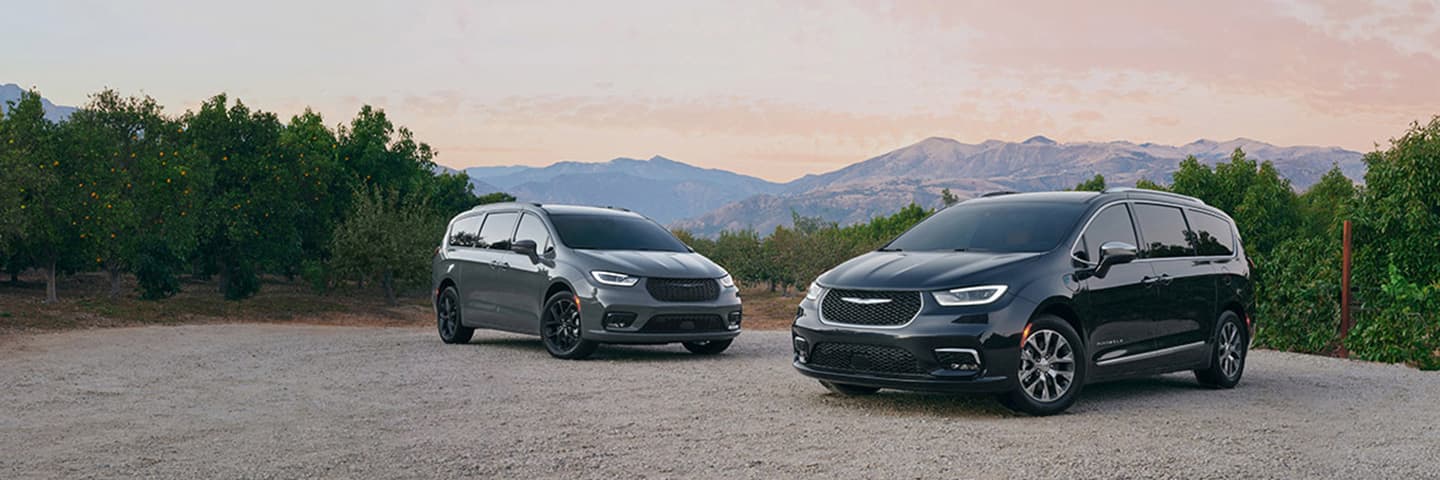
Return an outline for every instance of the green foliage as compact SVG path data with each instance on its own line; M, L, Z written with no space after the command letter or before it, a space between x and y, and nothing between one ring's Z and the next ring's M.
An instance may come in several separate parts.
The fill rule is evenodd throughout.
M792 227L780 226L763 238L754 230L724 231L714 240L696 238L684 231L676 232L678 238L708 257L727 268L737 280L747 282L769 282L771 286L803 288L825 271L853 257L878 248L934 212L912 203L894 214L873 218L870 222L842 227L819 218L792 214Z
M1077 191L1086 191L1101 192L1106 189L1106 182L1103 174L1097 174L1090 179L1081 182L1072 190Z
M169 245L164 242L152 242L138 246L134 257L128 262L133 265L138 282L138 288L141 298L149 300L156 300L171 297L180 291L180 283L176 274L183 266L183 259L171 250Z
M1271 251L1284 240L1296 236L1304 225L1299 201L1288 180L1281 177L1271 162L1258 163L1238 149L1233 152L1229 161L1218 163L1213 170L1192 156L1182 161L1174 176L1170 191L1196 197L1228 213L1234 218L1241 233L1247 253L1263 255Z
M943 188L941 192L941 199L944 206L948 207L955 204L959 202L959 198L948 188Z
M1343 174L1337 165L1327 172L1318 183L1312 186L1299 198L1304 218L1307 222L1307 228L1312 235L1333 235L1338 232L1343 219L1351 216L1351 210L1358 191L1353 182Z
M1414 283L1406 279L1398 266L1391 264L1387 270L1387 279L1374 300L1366 302L1367 314L1361 316L1347 342L1347 347L1359 358L1384 362L1411 363L1423 369L1434 370L1440 369L1440 313L1440 282L1424 285Z
M1145 178L1140 178L1136 184L1136 188L1160 191L1169 191L1169 189L1163 185Z
M79 223L84 220L82 192L76 186L81 180L81 162L73 160L72 150L78 138L74 131L46 120L39 92L24 92L20 99L10 108L0 129L0 189L7 190L11 203L2 206L7 249L18 253L11 258L22 259L45 271L47 282L46 302L57 301L55 278L58 273L86 268L89 256Z
M1254 317L1261 320L1257 326L1256 344L1268 348L1313 353L1324 353L1333 349L1339 325L1340 244L1334 238L1312 237L1298 238L1284 242L1268 255L1255 259L1264 269L1264 280L1255 283L1256 311Z
M333 240L331 266L337 275L351 275L378 280L385 291L387 302L395 305L398 286L422 283L429 275L429 259L433 255L437 240L442 236L446 219L436 215L426 199L416 196L403 197L396 190L377 187L364 187L355 194L352 208L344 221L338 226Z
M1415 125L1401 137L1392 141L1389 149L1368 154L1364 158L1367 165L1366 186L1356 205L1355 224L1355 238L1360 251L1356 259L1357 273L1367 284L1386 283L1388 267L1393 264L1403 277L1425 283L1440 281L1440 116L1425 125Z

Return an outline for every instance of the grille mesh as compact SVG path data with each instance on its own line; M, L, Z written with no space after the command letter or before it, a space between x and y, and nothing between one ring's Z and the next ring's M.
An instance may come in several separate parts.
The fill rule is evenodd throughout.
M681 333L723 331L727 330L720 315L710 315L696 314L692 315L676 314L654 315L639 331L653 333Z
M870 326L893 326L907 324L918 312L921 306L920 292L910 291L874 291L835 289L828 291L822 301L822 315L825 320L834 323ZM870 304L862 303L867 300L888 300L887 302ZM846 299L861 300L859 303Z
M711 301L717 299L719 295L719 285L716 279L679 279L651 278L646 280L646 288L653 298L661 301L680 302L688 302Z
M817 344L812 349L809 357L808 366L847 371L871 373L904 374L914 375L924 373L917 360L908 350L895 347L876 345L826 342Z

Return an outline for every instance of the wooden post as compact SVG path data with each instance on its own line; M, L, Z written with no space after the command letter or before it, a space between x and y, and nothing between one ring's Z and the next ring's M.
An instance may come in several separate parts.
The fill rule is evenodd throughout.
M1350 330L1353 326L1351 307L1351 290L1350 286L1351 280L1352 246L1351 223L1348 219L1343 222L1342 247L1342 265L1340 318L1340 346L1339 353L1342 358L1349 356L1344 344Z

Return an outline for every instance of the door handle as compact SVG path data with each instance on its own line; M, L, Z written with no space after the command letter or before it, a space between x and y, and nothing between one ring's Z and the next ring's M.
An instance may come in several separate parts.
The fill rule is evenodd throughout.
M1159 276L1146 276L1142 278L1142 284L1147 287L1156 285L1165 286L1171 284L1172 278L1167 274L1163 274Z

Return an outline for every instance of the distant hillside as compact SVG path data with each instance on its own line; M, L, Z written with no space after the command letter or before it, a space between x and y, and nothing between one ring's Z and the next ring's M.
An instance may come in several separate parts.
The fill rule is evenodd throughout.
M939 189L947 187L963 199L994 190L1036 191L1066 189L1098 173L1104 175L1110 185L1132 185L1141 178L1167 182L1181 160L1191 154L1210 165L1228 158L1234 148L1242 148L1252 158L1273 161L1280 173L1291 180L1297 189L1308 188L1336 163L1352 179L1361 180L1364 168L1360 153L1333 147L1282 147L1243 138L1224 142L1201 140L1180 146L1110 142L1059 143L1040 135L1021 142L988 141L971 145L944 138L931 138L828 173L806 176L784 185L779 194L757 195L672 224L706 236L724 229L755 228L763 232L790 223L791 211L845 223L858 222L897 210L912 201L928 207L940 206Z
M780 193L782 185L724 170L701 168L655 155L649 160L619 158L600 163L562 162L543 167L473 167L465 170L473 180L493 185L495 189L515 195L518 200L546 203L569 203L616 206L633 209L664 223L699 215L724 205L753 195Z
M41 101L47 119L53 122L59 122L68 119L70 115L76 111L77 107L56 105L49 100L42 97ZM10 102L18 102L25 89L15 84L4 84L0 86L0 115L8 112Z

